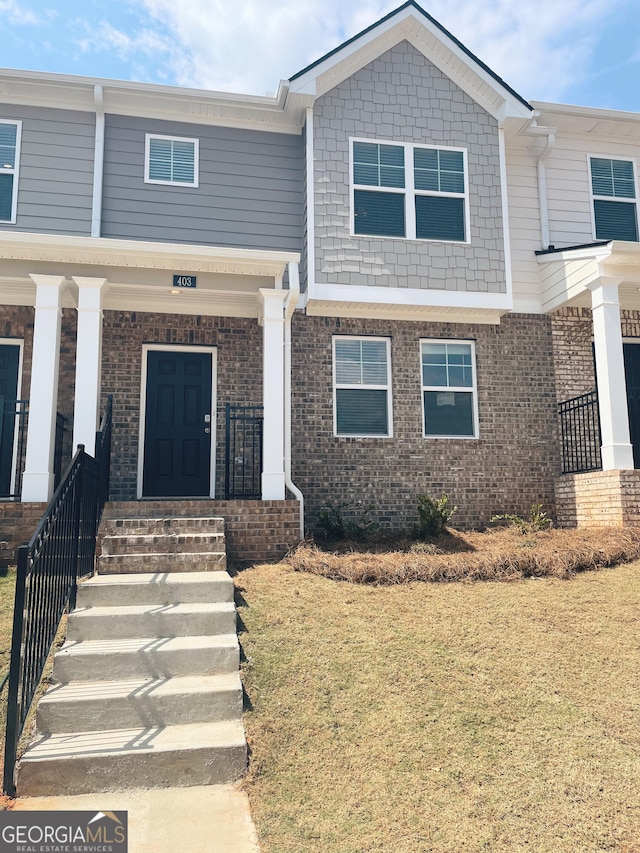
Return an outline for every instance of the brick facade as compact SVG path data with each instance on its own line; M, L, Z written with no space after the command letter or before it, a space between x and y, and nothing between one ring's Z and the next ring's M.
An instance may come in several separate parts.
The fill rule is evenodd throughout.
M299 505L297 501L266 501L170 500L160 501L111 502L106 506L102 529L108 520L115 518L158 517L194 517L198 518L219 516L225 519L225 535L227 554L230 564L238 567L261 561L278 560L300 539ZM101 535L99 535L98 554L101 550Z
M498 128L496 121L408 42L403 41L318 99L314 107L314 169L316 281L321 283L387 286L397 288L422 288L498 293L506 292ZM355 138L464 148L467 152L469 179L469 210L474 244L351 236L349 138Z
M134 500L137 494L138 442L140 427L140 396L143 344L191 345L217 347L216 494L224 495L224 412L226 403L262 405L262 331L256 320L170 314L114 311L105 311L103 328L102 385L103 398L112 393L114 409L113 414L112 481L111 498L115 500Z
M466 526L484 526L493 514L507 512L526 513L533 503L541 502L548 511L554 512L554 482L560 471L550 320L542 315L511 315L503 318L499 326L304 317L296 314L293 321L293 479L305 495L307 529L313 529L319 509L328 501L375 506L375 518L387 527L405 527L415 520L416 495L449 493L459 508L454 523ZM394 438L333 437L332 336L341 334L389 336L391 348ZM424 439L423 434L419 341L423 338L456 338L476 341L480 439Z
M10 501L0 501L0 568L16 565L16 550L20 545L28 543L36 529L46 508L46 503L22 503Z
M640 526L640 470L610 470L571 475L564 475L556 481L556 502L559 527L621 526Z
M556 384L556 395L559 402L593 391L596 387L593 347L593 327L591 310L587 308L567 307L554 313L551 320L553 343ZM622 336L626 339L637 339L640 343L640 311L621 310Z

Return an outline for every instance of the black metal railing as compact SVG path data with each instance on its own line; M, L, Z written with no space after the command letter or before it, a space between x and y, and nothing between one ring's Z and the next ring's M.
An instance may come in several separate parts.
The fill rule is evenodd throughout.
M111 431L111 399L96 438L96 458L90 457L80 445L29 543L18 548L16 587L8 688L3 789L8 796L15 796L15 772L18 744L63 614L75 605L78 578L86 577L94 572L96 537L100 518L109 487L108 483Z
M0 397L0 496L14 500L19 499L21 492L26 446L28 410L28 401L8 399Z
M558 404L561 431L561 440L563 473L581 473L601 469L601 437L597 391L592 391Z
M13 400L0 397L0 497L18 501L21 496L23 475L25 463L29 405L28 400ZM54 488L59 484L63 472L64 452L64 441L67 419L58 412L56 418L53 473L54 473Z
M263 413L262 407L226 404L225 471L225 499L242 498L261 498Z

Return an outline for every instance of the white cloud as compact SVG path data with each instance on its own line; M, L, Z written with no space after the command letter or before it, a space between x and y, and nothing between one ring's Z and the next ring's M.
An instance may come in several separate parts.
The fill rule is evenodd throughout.
M0 0L0 17L5 24L28 25L41 24L45 20L31 10L21 5L15 0Z
M166 79L184 85L234 92L262 94L276 89L280 79L288 77L398 6L400 0L268 0L179 0L129 0L143 21L132 33L103 22L81 42L86 50L112 50L135 67L135 76L153 80ZM561 99L570 86L586 76L599 30L616 10L631 6L632 0L457 0L431 0L428 11L499 75L525 97L539 99ZM15 0L0 0L0 7Z

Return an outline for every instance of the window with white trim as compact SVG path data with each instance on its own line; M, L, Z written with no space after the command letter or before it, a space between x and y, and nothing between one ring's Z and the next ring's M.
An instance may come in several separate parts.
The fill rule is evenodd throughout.
M385 143L353 139L352 144L352 190L353 234L359 235L460 242L468 242L468 211L466 150L456 148L443 148L405 143Z
M455 437L476 438L478 434L475 353L473 342L444 340L422 340L420 344L423 404L424 435L428 437Z
M392 435L391 416L390 342L386 338L335 336L333 341L334 387L334 433L339 436L388 436Z
M146 134L145 153L145 182L159 184L198 187L198 181L199 139L194 139Z
M633 161L590 157L591 181L596 239L614 240L638 241L637 202Z
M20 157L21 122L15 121L0 120L0 222L7 222L12 223L16 221L19 161Z

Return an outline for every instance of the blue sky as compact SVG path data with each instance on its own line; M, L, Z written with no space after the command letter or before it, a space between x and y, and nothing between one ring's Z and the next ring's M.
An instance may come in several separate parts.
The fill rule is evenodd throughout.
M279 82L399 5L399 0L178 0L55 0L0 0L0 67L5 67L200 87L255 94L275 93ZM640 18L637 0L455 0L433 0L422 5L526 99L556 101L640 112Z

